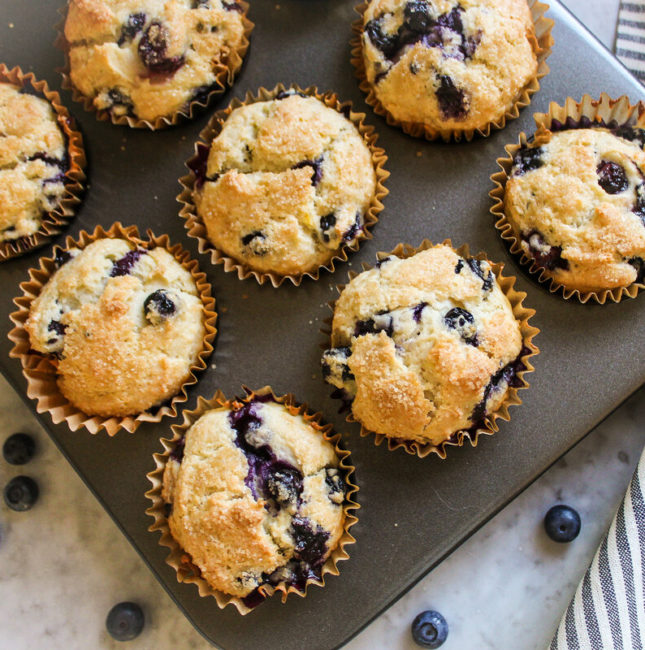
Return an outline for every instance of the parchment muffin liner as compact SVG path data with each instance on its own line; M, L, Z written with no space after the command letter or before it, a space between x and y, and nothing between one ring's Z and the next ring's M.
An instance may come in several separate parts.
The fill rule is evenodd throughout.
M509 144L504 147L507 155L497 159L497 163L501 170L489 176L495 187L488 193L494 203L490 210L496 218L495 227L509 247L511 253L518 257L519 261L538 282L548 285L550 293L560 293L564 299L576 298L583 304L593 300L600 304L605 304L608 300L618 303L625 297L634 298L645 287L643 283L635 282L628 286L598 291L583 291L573 288L568 288L551 276L550 272L524 252L520 244L519 233L516 233L512 224L506 217L504 205L505 189L515 155L519 149L532 140L522 131L516 144ZM630 104L628 96L622 96L615 100L603 92L597 101L585 93L580 102L568 97L562 106L554 102L550 103L548 113L537 113L533 115L537 128L533 137L537 143L547 138L551 128L558 130L578 127L583 121L585 125L602 124L610 127L627 126L645 129L645 103Z
M65 36L64 30L68 9L68 5L58 10L62 17L61 21L56 25L57 35L55 46L65 54L65 65L57 70L62 76L62 88L71 91L73 100L82 104L86 111L95 113L99 121L111 121L112 124L140 129L160 130L178 124L182 121L191 120L211 103L215 97L222 94L231 86L242 65L250 44L250 36L255 24L247 18L250 4L244 0L237 0L243 9L242 16L244 31L239 47L232 49L226 48L220 61L213 65L215 80L206 94L190 101L182 108L170 116L159 116L153 120L145 120L129 115L115 115L108 109L99 109L93 104L93 99L82 94L73 84L71 79L69 55L70 45Z
M27 396L37 401L36 410L39 414L47 412L55 425L65 421L73 432L84 427L93 435L104 429L109 436L114 436L121 428L132 433L144 422L158 422L165 416L176 417L178 405L188 399L186 388L198 381L196 373L206 368L206 361L213 351L213 343L216 333L215 299L211 295L211 287L204 273L199 270L198 264L179 244L171 245L167 235L156 236L148 229L147 239L141 238L137 226L123 226L119 221L106 230L98 225L92 233L80 231L77 241L68 235L64 247L54 246L54 256L40 258L39 268L29 268L29 280L20 284L23 295L14 299L18 309L9 316L14 325L8 336L14 345L9 356L20 360L27 383ZM75 247L85 249L90 243L106 238L122 238L138 246L149 249L160 247L168 251L191 275L203 304L205 333L202 348L190 369L188 378L175 396L162 404L136 415L107 417L87 415L64 397L58 386L57 361L52 355L42 354L31 349L29 335L25 327L33 302L56 271L55 253Z
M495 412L485 415L484 421L468 430L460 430L452 434L450 438L437 445L387 436L373 431L364 426L352 413L351 404L345 404L341 410L347 409L346 421L359 423L361 427L360 433L361 437L373 436L374 444L379 447L385 440L390 451L402 448L408 453L423 458L433 453L443 460L447 457L447 447L461 447L467 439L476 448L480 436L491 436L499 430L498 419L510 421L509 407L523 403L517 391L529 388L529 384L524 375L535 370L529 359L539 353L539 348L533 343L533 339L541 330L529 324L530 318L535 315L535 310L524 306L523 302L528 294L515 290L514 285L517 279L513 276L503 276L502 271L505 264L493 262L482 252L472 256L467 243L454 249L449 238L440 243L447 246L463 258L472 257L480 261L486 261L490 264L499 286L511 305L513 315L519 324L522 338L522 348L519 359L525 369L517 371L516 378L520 383L518 387L509 386L504 400ZM425 238L417 248L400 242L391 252L377 252L377 260L393 255L405 259L436 246L429 240ZM333 316L324 320L324 326L321 330L326 339L325 343L321 344L321 349L325 350L331 347ZM333 314L338 299L327 303ZM350 281L360 274L355 271L349 271L348 276ZM363 271L369 271L374 266L363 262L362 267ZM347 284L341 284L336 287L340 295Z
M84 189L86 159L82 135L77 128L75 120L61 102L58 92L51 90L45 80L37 80L33 73L24 73L19 66L9 69L4 63L0 63L0 82L5 82L31 90L37 95L47 100L55 113L56 120L65 137L69 165L65 173L64 187L65 191L58 204L53 210L43 213L40 227L35 233L12 240L0 242L0 262L19 256L47 243L51 237L60 233L74 215L77 208L81 201Z
M384 184L390 174L384 166L388 158L383 148L375 146L379 136L373 127L365 124L365 114L352 111L352 101L341 102L334 92L319 93L315 85L304 89L295 84L288 86L280 83L271 90L261 87L255 95L249 90L243 99L235 98L226 109L216 112L202 131L194 148L195 154L185 163L190 172L179 179L182 189L176 200L182 204L179 215L184 218L188 236L197 239L199 253L209 253L212 264L222 264L225 272L236 272L240 280L253 276L261 286L267 280L276 288L288 279L297 287L306 276L317 281L322 268L333 273L336 262L346 262L348 258L347 251L357 251L364 240L373 238L369 230L378 222L378 215L383 209L382 199L389 193ZM214 138L219 135L228 116L238 107L275 99L279 94L291 91L314 97L326 106L343 114L357 129L370 151L376 176L376 189L370 205L365 213L363 227L354 240L341 246L327 263L314 270L299 274L280 275L272 272L258 271L220 251L208 238L206 228L198 213L192 197L196 179L193 169Z
M375 113L385 118L388 125L401 128L403 132L411 136L432 141L440 138L445 142L465 140L470 142L476 134L487 138L493 130L500 130L504 128L508 120L515 119L519 116L519 111L530 104L531 98L540 88L539 80L548 74L549 70L546 60L550 56L553 45L552 29L554 21L543 16L550 6L537 0L528 0L536 35L530 39L538 62L537 73L522 90L511 107L499 118L488 123L480 129L437 129L423 123L415 122L399 121L387 110L378 97L373 87L368 80L362 50L363 16L370 2L366 0L354 8L360 17L351 25L354 35L350 41L351 53L351 62L355 70L355 75L359 80L359 87L366 95L365 102L372 107Z
M169 456L192 425L207 411L221 407L238 409L256 397L270 395L276 402L285 406L291 415L300 415L334 447L348 489L343 507L344 519L343 534L322 567L320 580L309 579L303 590L283 582L275 586L262 584L258 589L266 599L276 592L281 592L282 602L286 601L289 594L305 597L310 585L324 586L326 574L339 575L338 562L350 559L345 547L356 542L349 529L359 521L355 513L361 506L353 499L360 488L350 481L355 469L351 462L349 451L341 447L341 433L332 434L332 424L324 424L322 412L310 413L307 404L299 404L292 394L277 396L269 386L254 391L243 385L246 395L242 398L227 399L219 389L210 400L199 396L195 410L183 410L183 423L172 425L173 438L160 439L165 451L153 455L156 468L146 475L153 487L144 494L153 503L145 512L155 520L148 530L161 532L159 544L170 549L165 562L176 571L178 582L196 585L200 597L212 596L221 610L228 605L234 606L242 616L248 614L255 607L250 607L240 598L215 589L202 577L199 567L192 563L190 555L184 551L171 534L167 520L166 503L162 497L163 473Z

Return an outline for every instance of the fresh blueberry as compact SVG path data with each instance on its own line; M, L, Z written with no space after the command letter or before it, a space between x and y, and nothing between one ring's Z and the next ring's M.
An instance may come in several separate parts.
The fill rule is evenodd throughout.
M577 511L569 506L565 505L556 505L549 509L544 518L544 527L547 534L553 541L561 543L567 543L573 541L579 534L581 527L581 520Z
M23 433L15 433L6 439L3 446L3 456L6 462L13 465L22 465L31 460L34 455L36 447L34 439L30 435Z
M39 494L38 484L31 478L23 475L12 478L4 488L4 500L8 507L16 511L25 511L30 509L37 501Z
M170 74L174 73L184 64L185 60L183 56L167 57L166 55L170 38L170 34L167 28L158 21L154 21L147 28L139 41L138 50L139 55L143 63L150 71L155 73Z
M334 227L336 223L336 219L335 214L331 213L320 218L320 227L323 234L323 240L328 243L330 239L330 235L328 231Z
M146 20L146 13L134 13L129 15L126 22L122 27L120 36L117 43L120 46L130 41L142 30Z
M598 182L604 191L611 195L625 191L629 185L624 168L619 164L611 161L603 160L597 166Z
M130 273L134 265L143 255L147 254L146 250L137 248L129 251L120 259L113 262L113 266L110 273L110 277L116 277L126 275Z
M412 636L415 643L420 646L426 648L438 648L444 643L448 635L448 625L444 617L438 612L431 610L427 610L417 615L413 621L411 627Z
M464 91L456 87L452 77L445 75L439 75L439 86L436 91L436 94L440 110L444 119L464 120L468 112L465 101L465 95Z
M122 602L115 605L109 612L106 619L106 627L109 634L117 641L129 641L137 637L143 629L145 620L143 611L138 604L131 602Z
M535 230L533 230L528 233L521 235L522 239L527 242L530 254L540 266L550 270L561 269L566 270L570 267L568 260L562 257L562 248L559 246L553 246L547 243L542 234Z
M143 304L145 316L149 322L156 324L173 316L176 312L176 303L171 299L166 291L159 289L147 296Z
M476 347L478 345L476 329L474 318L471 313L464 309L456 307L449 310L444 317L444 323L449 329L453 329L457 331L464 342Z
M543 166L544 162L542 156L544 152L543 147L530 147L522 146L517 152L514 157L513 161L512 176L519 176Z

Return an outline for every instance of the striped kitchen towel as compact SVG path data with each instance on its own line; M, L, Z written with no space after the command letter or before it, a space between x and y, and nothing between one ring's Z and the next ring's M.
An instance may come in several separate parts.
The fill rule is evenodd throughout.
M628 489L609 530L585 575L560 623L557 633L550 646L550 650L643 650L645 645L645 453L644 451Z
M621 2L620 6L615 48L617 56L626 67L640 80L645 83L645 0L630 0Z

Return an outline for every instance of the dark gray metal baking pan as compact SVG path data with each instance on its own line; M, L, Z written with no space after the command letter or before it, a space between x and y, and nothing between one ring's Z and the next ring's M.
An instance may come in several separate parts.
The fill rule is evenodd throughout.
M189 408L200 394L209 396L219 387L229 395L239 394L243 383L254 388L269 384L278 392L293 392L344 432L357 469L361 506L350 560L340 564L341 576L329 578L325 588L311 588L306 598L291 597L284 605L274 598L243 618L231 607L220 611L212 598L199 598L195 586L179 584L155 535L148 532L146 473L153 469L152 453L161 449L159 438L169 434L170 420L143 426L133 435L122 431L114 439L53 425L48 415L40 418L50 435L187 616L208 640L228 650L250 648L313 649L339 647L485 522L645 382L645 338L639 334L645 314L645 297L602 306L563 300L532 281L508 254L489 213L490 176L506 143L516 141L519 131L533 129L532 112L547 110L549 102L589 94L629 95L634 102L643 96L640 84L555 0L547 15L556 20L551 70L531 105L502 131L468 144L448 145L415 140L388 126L365 105L348 59L354 0L253 0L250 16L256 24L247 61L235 85L211 110L225 106L232 97L282 82L333 90L367 114L389 156L389 195L373 236L349 262L316 282L305 280L301 286L263 287L212 266L185 234L175 198L180 189L177 180L209 115L159 133L133 131L97 121L63 91L62 98L81 123L89 156L89 186L84 203L67 233L117 221L164 233L191 250L212 283L220 315L213 367L208 369L190 392ZM521 392L524 405L511 408L512 418L495 437L481 439L478 447L449 448L447 460L414 457L358 437L358 427L346 424L319 373L321 322L330 314L326 305L352 268L403 241L417 246L425 236L437 242L449 237L506 264L506 272L518 276L518 287L528 292L526 303L538 311L532 322L543 330L536 340L541 350L529 379L532 388ZM0 60L11 66L17 64L60 89L60 77L54 69L64 64L62 54L53 47L58 6L56 0L2 0L0 11ZM13 300L30 267L37 265L39 251L1 265L0 324L6 334ZM9 359L10 341L0 338L0 369L23 396L26 384L18 361Z

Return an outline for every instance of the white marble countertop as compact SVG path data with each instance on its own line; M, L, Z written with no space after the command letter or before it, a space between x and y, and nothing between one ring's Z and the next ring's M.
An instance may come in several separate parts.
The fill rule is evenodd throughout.
M644 443L645 389L640 390L590 435L345 647L350 650L413 649L409 628L414 615L425 609L435 609L443 613L451 628L445 650L486 649L532 650L546 647L624 493ZM211 647L183 616L11 388L0 377L0 442L14 431L30 432L40 446L36 458L22 468L0 463L2 483L23 472L37 477L42 497L31 511L17 514L0 503L0 650L123 648L108 636L103 622L113 603L133 599L143 606L147 622L142 634L126 646L135 650L154 648L161 650ZM612 47L619 0L564 0L568 5L608 47ZM566 502L581 512L582 534L570 545L558 545L548 539L542 529L543 514L556 502Z

